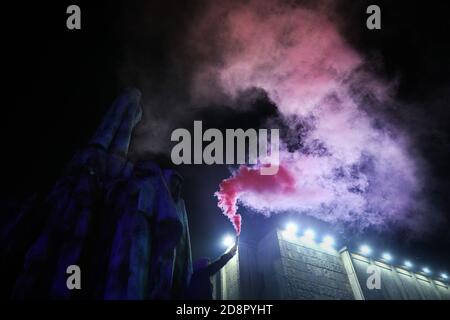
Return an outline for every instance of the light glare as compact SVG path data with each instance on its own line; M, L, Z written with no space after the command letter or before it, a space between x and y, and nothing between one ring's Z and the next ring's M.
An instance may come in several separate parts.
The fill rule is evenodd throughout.
M294 234L296 233L298 228L296 224L292 223L288 223L286 226L286 232L289 234Z
M392 261L392 257L390 253L386 252L385 253L384 252L382 256L383 260L384 260L388 262Z
M360 248L360 252L365 255L370 255L372 251L372 249L367 245L362 245Z
M234 238L232 236L228 235L226 235L223 240L223 246L229 248L227 247L231 247L234 243Z
M314 240L315 236L315 234L314 230L310 229L307 229L304 234L304 238L309 241L310 241Z
M422 267L422 271L426 274L432 273L431 272L431 271L428 267L424 267L423 269Z
M323 245L328 247L332 247L335 243L335 241L333 237L328 235L323 238Z
M404 262L404 265L408 268L410 268L414 265L409 261L408 260Z

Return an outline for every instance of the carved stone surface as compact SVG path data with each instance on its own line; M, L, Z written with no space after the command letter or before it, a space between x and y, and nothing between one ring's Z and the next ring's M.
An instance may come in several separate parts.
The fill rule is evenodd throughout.
M349 284L347 275L338 254L330 254L286 241L280 239L281 262L283 267L279 276L283 279L281 285L284 289L284 298L291 299L353 299L353 295Z
M188 221L183 201L179 196L181 180L177 182L176 173L169 170L164 171L153 161L130 162L127 157L133 130L141 118L140 94L138 90L131 89L117 99L105 117L88 146L76 154L59 180L42 203L36 201L24 206L23 210L17 213L2 232L2 274L7 274L11 278L2 289L2 295L20 299L31 298L54 298L59 299L82 298L111 299L166 299L179 296L191 273L191 258ZM68 265L77 265L81 267L82 290L68 290L66 283Z

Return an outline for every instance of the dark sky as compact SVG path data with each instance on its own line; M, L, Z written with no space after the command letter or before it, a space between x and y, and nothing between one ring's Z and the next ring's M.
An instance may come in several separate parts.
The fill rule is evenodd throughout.
M201 1L166 0L162 1L124 1L118 4L105 1L59 1L53 4L38 1L2 4L3 26L2 51L7 53L2 70L4 92L3 97L1 134L3 144L1 194L4 203L14 203L36 192L44 192L53 183L75 151L84 146L112 101L127 86L138 86L143 92L143 100L150 100L158 94L164 98L172 94L184 97L183 70L179 71L180 87L170 85L172 70L170 52L179 40L180 31L190 24L196 24L195 13L202 5ZM415 145L427 162L429 175L426 182L430 198L436 208L448 217L450 177L450 113L449 109L450 97L450 44L449 40L450 20L447 16L450 8L444 1L430 1L418 3L407 1L376 1L382 8L382 31L370 31L365 28L365 8L373 1L342 1L338 14L343 18L342 31L349 43L366 57L375 57L381 63L375 67L375 72L387 79L398 79L398 100L408 105L408 109L392 115L393 121L399 122L415 138ZM219 243L223 235L233 230L225 217L221 215L213 195L221 180L229 176L227 167L180 167L185 179L184 195L189 214L194 257L219 254L222 249ZM339 233L343 243L355 243L366 239L382 248L388 248L421 263L450 267L448 253L450 224L447 218L435 232L422 239L405 241L405 234L369 232L350 237L342 231L305 217L302 222ZM220 108L210 115L206 110L202 116L210 127L256 127L269 115L277 112L269 101L258 101L259 105L243 114L221 113ZM275 225L280 225L287 220L287 216L279 216L268 219L248 215L243 211L246 230L259 230L263 233ZM67 5L77 3L82 9L82 31L68 31L65 25ZM131 58L140 71L127 69L127 63ZM142 86L142 74L151 74Z

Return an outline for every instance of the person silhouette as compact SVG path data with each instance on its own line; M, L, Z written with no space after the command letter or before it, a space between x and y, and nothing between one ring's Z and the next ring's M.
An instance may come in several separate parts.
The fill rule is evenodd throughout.
M194 262L193 271L190 281L185 293L185 298L191 300L213 300L213 286L210 278L213 276L229 262L235 255L237 251L238 245L238 237L236 237L236 241L232 248L215 261L211 263L208 258L200 258Z

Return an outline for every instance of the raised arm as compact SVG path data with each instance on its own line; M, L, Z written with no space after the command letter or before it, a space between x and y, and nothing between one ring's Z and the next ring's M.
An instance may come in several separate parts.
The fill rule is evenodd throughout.
M236 253L237 249L238 242L236 241L235 245L226 253L224 254L218 259L210 264L206 267L206 271L210 277L217 273L220 269L224 267L229 260L231 260Z

